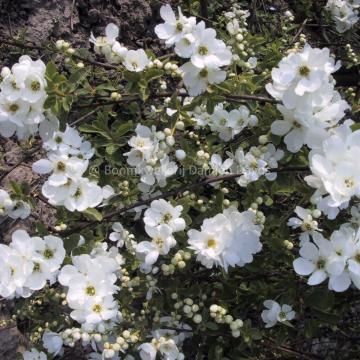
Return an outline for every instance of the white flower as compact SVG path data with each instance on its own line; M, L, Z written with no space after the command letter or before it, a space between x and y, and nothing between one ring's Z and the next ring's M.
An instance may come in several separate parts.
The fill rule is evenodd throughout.
M72 318L80 323L95 324L105 321L110 320L116 317L118 312L118 305L111 295L103 298L99 301L95 300L86 302L80 309L76 309L72 311L70 315Z
M233 159L227 159L223 162L220 155L214 153L211 157L210 161L210 165L213 171L213 175L216 176L223 175L229 172L229 170L231 167L233 163Z
M133 136L128 142L132 149L128 153L124 153L127 158L127 163L135 168L136 173L140 175L141 184L138 187L144 187L148 193L151 186L157 182L161 188L166 185L166 179L175 174L178 168L175 162L170 160L169 156L165 154L169 151L168 145L164 142L160 142L155 126L151 128L138 124L135 130L137 136Z
M166 4L160 8L160 14L165 23L157 25L155 28L155 32L160 39L165 40L166 45L170 46L175 44L182 39L184 35L193 31L195 27L196 23L196 19L193 17L188 18L183 15L180 8L178 8L179 14L179 18L177 19L170 5Z
M143 343L138 347L140 358L143 360L155 360L156 358L157 350L153 344L151 343Z
M313 236L314 243L309 242L305 242L301 247L299 252L301 257L294 260L293 264L295 272L300 275L307 276L311 274L309 278L307 283L310 285L315 285L319 284L325 280L328 276L326 269L328 265L328 260L331 253L331 243L325 239L318 233Z
M51 272L53 272L59 269L61 264L62 264L65 257L65 251L62 239L58 237L50 235L46 235L48 236L44 236L44 241L45 245L44 249L39 252L42 256L45 263L46 262L49 267Z
M358 288L360 288L360 245L358 229L356 230L348 223L343 223L340 228L332 233L329 240L324 239L321 235L313 235L314 242L317 246L310 242L303 244L300 250L300 254L302 257L295 260L293 265L296 272L301 275L307 275L312 274L308 281L308 285L315 285L323 281L329 276L328 288L337 292L342 292L348 289L352 283Z
M293 111L287 109L281 105L276 106L283 116L285 120L277 120L272 123L271 128L271 132L276 135L281 136L286 135L284 139L285 144L287 145L287 149L292 152L298 152L301 148L306 142L307 130L307 124L301 119L295 118Z
M295 318L295 313L289 305L285 304L281 306L280 304L273 300L264 300L264 305L267 309L261 313L262 320L266 323L265 327L268 328L273 327L278 322L290 321Z
M23 360L47 360L47 357L45 353L43 352L39 352L37 349L33 348L29 351L25 351L23 354Z
M109 240L116 242L117 242L117 247L123 247L128 234L128 233L124 228L121 223L117 222L112 225L112 230L114 230L109 236Z
M73 310L70 315L73 319L81 323L87 330L92 332L97 330L103 332L108 328L114 326L121 318L121 314L118 310L118 303L114 300L113 295L120 289L114 284L117 280L117 273L123 261L117 257L119 257L118 249L114 247L107 251L107 247L105 243L105 247L100 246L92 251L90 255L85 254L72 257L73 265L67 265L62 268L58 278L61 285L68 287L66 298L69 306Z
M111 23L106 26L105 31L106 36L104 37L97 37L96 39L92 33L91 34L89 41L93 43L94 45L95 52L104 54L105 55L109 54L111 51L112 46L115 42L119 34L119 28L115 24Z
M25 293L23 288L28 276L31 274L33 268L33 264L25 259L15 250L5 245L0 244L0 247L2 256L0 259L1 268L0 273L0 295L5 298L12 298L16 295L22 296Z
M177 360L178 358L179 352L178 348L173 339L164 339L164 341L160 341L162 340L160 337L159 351L166 360Z
M360 131L356 131L352 133L349 127L344 125L338 128L336 132L323 142L321 150L312 150L309 155L310 168L313 174L305 178L306 182L311 186L317 189L318 194L322 196L328 194L329 196L324 198L328 207L335 209L342 206L346 206L352 197L360 197L360 189L359 164L356 160L360 155L360 150L359 146L360 140ZM327 214L328 212L324 209Z
M7 214L10 218L15 219L19 219L17 218L23 219L27 218L30 214L31 212L31 208L29 204L21 200L14 200L12 204L12 206L7 209Z
M288 222L288 226L290 226L294 229L301 228L302 233L300 237L301 244L310 240L310 235L312 235L316 232L321 231L318 227L318 223L314 220L312 214L314 212L308 209L305 209L299 206L296 206L295 211L298 217L294 217L290 218Z
M63 344L63 340L60 334L53 332L49 331L45 331L42 338L44 348L50 353L54 356L55 356L61 353L62 351Z
M7 211L13 207L13 202L10 197L10 195L5 190L1 189L0 190L0 214L2 215L6 215Z
M256 57L250 57L247 61L247 63L250 69L252 69L256 68L258 60Z
M214 217L209 219L205 219L201 227L201 231L191 229L188 232L188 240L189 248L195 251L197 258L205 267L210 268L214 266L221 266L227 271L229 266L242 266L253 261L253 255L261 250L262 246L259 240L261 229L259 226L254 224L255 214L249 211L240 213L234 208L229 208L222 213L224 214L218 214Z
M190 34L185 34L176 44L174 49L176 54L181 57L185 58L189 58L194 54L196 47L197 44L196 39L197 41L195 34L189 33Z
M260 178L259 177L267 173L268 169L267 168L268 165L266 161L261 158L261 151L255 151L255 148L250 150L249 152L245 154L242 148L238 148L234 154L228 153L229 156L234 160L232 168L232 173L238 173L243 174L238 178L236 180L239 185L245 187L251 182L256 181ZM255 157L254 153L257 155Z
M288 96L296 97L300 97L308 93L312 93L316 91L322 86L323 82L328 82L330 73L331 74L340 68L340 63L335 63L334 59L330 56L330 52L328 48L318 49L313 49L310 45L306 44L303 50L298 53L292 53L280 61L278 68L274 68L272 71L273 84L268 84L266 87L269 93L277 99L282 100Z
M17 218L23 219L27 218L29 216L31 212L31 208L29 204L21 200L12 200L10 196L5 190L1 189L0 190L0 216L8 216L13 219L19 219Z
M155 200L150 204L150 208L145 211L144 216L144 222L147 229L159 227L161 224L165 224L169 226L172 232L181 231L185 229L185 222L183 218L181 218L181 213L184 208L180 205L173 207L170 202L165 201L163 198L159 200Z
M45 262L39 257L38 259L34 258L33 262L33 266L32 273L28 276L24 285L26 287L32 290L38 290L42 289L45 285L47 281L47 280L51 278L51 271L49 265Z
M127 70L134 72L140 72L142 71L149 65L150 61L147 55L143 49L140 49L136 50L130 50L126 53L124 61L124 66L125 66Z
M216 31L210 28L206 29L205 24L202 20L196 27L195 35L196 39L196 47L194 52L191 57L191 61L193 65L201 69L206 68L218 68L230 64L232 54L226 47L225 43L223 41L216 39Z
M48 280L54 281L56 273L64 258L65 254L61 239L57 238L56 245L58 249L51 250L54 255L53 259L45 255L50 255L50 249L48 248L49 238L56 238L50 235L46 241L39 237L30 237L28 233L24 230L16 230L12 235L12 240L9 246L1 245L2 258L0 260L0 295L6 298L12 298L15 296L29 297L34 290L39 290L43 288Z
M39 124L45 120L43 105L47 96L45 90L46 85L45 74L45 65L41 60L33 61L29 56L25 55L19 58L19 62L13 65L12 69L4 72L4 77L0 84L1 93L0 94L0 134L5 137L11 137L15 132L19 139L25 139L37 132L39 128Z
M88 160L82 160L76 157L70 157L70 158L66 155L62 155L50 154L47 159L43 159L39 160L33 164L32 168L34 172L41 174L52 173L48 179L48 183L52 186L56 186L63 185L67 183L69 179L76 179L81 177L86 170L88 166Z
M147 226L145 227L147 234L152 238L151 242L147 241L143 241L138 244L137 245L135 250L137 255L146 265L150 266L154 264L157 260L160 255L165 255L169 253L170 249L176 245L176 241L172 235L172 229L168 225L162 224L156 227L151 227Z
M190 96L196 96L206 91L208 84L217 84L223 82L226 78L226 72L217 68L206 68L208 67L199 68L195 66L190 62L187 62L179 68L184 72L184 83L188 91Z
M351 1L343 0L328 0L326 7L327 10L329 10L336 25L336 28L339 33L343 33L348 30L352 27L357 23L359 19L357 10L356 10L359 6Z

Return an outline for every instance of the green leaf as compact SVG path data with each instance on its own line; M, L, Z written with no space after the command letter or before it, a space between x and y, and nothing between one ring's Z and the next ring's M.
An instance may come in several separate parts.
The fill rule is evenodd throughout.
M91 220L101 221L103 218L102 214L97 210L93 208L89 208L82 212L85 216Z

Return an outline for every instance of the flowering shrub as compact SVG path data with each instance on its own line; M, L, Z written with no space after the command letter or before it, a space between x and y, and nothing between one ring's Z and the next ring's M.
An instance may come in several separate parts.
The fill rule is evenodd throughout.
M11 243L1 244L0 283L1 306L12 314L1 323L4 327L19 326L28 338L29 349L23 353L23 359L119 359L134 360L322 358L329 348L320 342L325 338L339 343L343 336L352 340L359 330L359 323L348 321L348 316L357 311L360 285L360 153L359 102L355 89L337 80L342 68L356 72L358 41L343 47L321 46L315 36L306 37L308 18L299 26L290 10L281 12L265 4L263 10L234 3L229 7L206 7L206 1L200 4L216 16L216 22L198 15L196 6L174 9L168 4L160 6L161 22L153 29L162 46L161 53L148 49L126 47L122 42L118 26L110 22L102 34L89 34L93 50L77 49L61 39L40 49L46 57L35 60L23 54L13 66L1 70L0 97L0 135L18 142L32 155L31 168L41 186L35 194L30 184L14 182L0 191L0 215L16 220L21 228L11 233ZM340 33L356 26L358 1L330 1L323 9L324 19L330 11ZM57 214L55 223L49 225L33 214L38 199ZM17 39L4 42L12 48L33 49ZM23 218L32 223L31 230L21 229ZM281 32L273 27L274 18L282 24ZM331 21L317 25L324 30L333 25ZM344 37L331 33L342 45ZM346 350L353 359L358 350ZM314 340L319 339L319 349L313 349Z

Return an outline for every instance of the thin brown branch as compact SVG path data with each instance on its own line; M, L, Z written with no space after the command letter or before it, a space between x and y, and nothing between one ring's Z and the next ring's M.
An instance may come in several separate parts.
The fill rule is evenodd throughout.
M228 181L233 180L241 176L243 174L235 173L219 176L206 178L201 181L192 183L188 185L180 187L174 190L148 198L149 199L140 200L136 202L131 204L115 210L105 215L101 221L97 222L86 222L74 228L67 231L60 233L64 236L67 236L71 234L79 232L84 229L98 224L110 221L114 217L133 209L150 203L154 200L172 198L170 197L179 198L185 196L184 194L200 187L203 187L209 184L214 183L221 181ZM270 169L269 172L283 173L286 172L301 172L308 171L308 167L289 167L291 168Z
M291 44L293 44L297 41L308 21L308 19L305 19L297 32L291 42Z

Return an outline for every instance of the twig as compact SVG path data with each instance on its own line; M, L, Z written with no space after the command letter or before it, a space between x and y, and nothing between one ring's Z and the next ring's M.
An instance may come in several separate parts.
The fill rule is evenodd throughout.
M73 0L71 5L70 14L70 28L72 32L73 30L73 13L75 4L75 0Z
M24 49L28 49L40 51L46 50L50 51L50 50L56 53L58 53L59 52L53 49L50 49L35 45L23 44L19 42L1 38L0 43L7 45L18 47ZM73 54L72 57L95 66L103 67L104 68L114 70L118 69L118 67L114 65L100 62L88 59L79 55Z
M297 32L291 42L291 44L294 44L295 43L302 32L304 28L307 23L308 19L305 19Z
M71 123L70 125L73 126L77 125L85 120L89 117L96 113L101 107L102 106L99 106L97 107L93 110L87 113Z
M193 190L199 187L203 187L209 184L221 181L229 181L235 179L243 175L240 173L233 173L220 176L212 177L205 178L204 180L187 185L168 192L163 193L150 198L138 201L129 205L113 211L105 215L99 223L107 222L111 220L115 216L116 216L133 209L150 203L155 200L162 199L166 199L172 197L177 197L175 198L183 197L185 192ZM286 172L302 172L310 170L306 167L292 167L290 168L270 169L269 172L283 173ZM80 225L75 228L61 233L63 236L67 236L73 233L76 233L90 226L93 226L97 224L96 222L87 222Z

